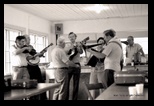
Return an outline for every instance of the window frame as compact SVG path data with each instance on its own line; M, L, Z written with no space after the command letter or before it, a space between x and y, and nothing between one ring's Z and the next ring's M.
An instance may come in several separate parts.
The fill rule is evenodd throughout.
M34 36L35 42L34 40L35 45L31 45L35 48L33 49L36 49L36 44L38 45L41 45L36 43L36 37L36 36L41 37L44 37L43 42L43 50L48 44L48 35L45 33L44 33L37 31L29 29L29 31L28 35L30 35L31 37L31 35L35 36L35 38ZM44 62L41 62L42 56L40 59L40 63L44 63L48 62L48 50L44 55L45 57ZM38 52L41 52L37 50L35 50Z
M16 31L21 33L17 35L22 35L26 33L26 28L12 25L4 23L4 72L4 76L11 75L12 74L11 61L10 54L11 56L10 51L10 42L15 41L15 38L14 40L10 40L10 36L9 38L10 35L7 35L11 33L7 32L7 30L10 31ZM31 33L37 34L42 36L45 37L44 42L45 42L45 46L44 46L45 48L47 44L48 46L48 35L45 33L40 32L28 29L28 32ZM7 57L6 59L6 53L5 52L9 52L9 62L6 62ZM44 54L46 55L45 58L45 62L48 62L48 51ZM7 66L6 63L7 63L11 64L9 65L9 69L7 70L6 66L7 68ZM9 46L8 51L6 47ZM7 40L8 38L9 40Z
M10 45L11 47L10 42L13 42L13 40L10 40L10 36L14 36L10 34L11 30L12 32L16 32L19 34L17 35L22 35L23 31L24 30L17 30L16 28L14 29L9 28L5 27L4 28L4 76L9 75L11 75L12 71L11 64L11 58L10 47ZM6 52L8 52L9 56L10 57L7 56L6 58ZM7 58L8 60L9 61L6 60ZM14 41L15 43L15 38ZM8 63L8 67L7 65Z

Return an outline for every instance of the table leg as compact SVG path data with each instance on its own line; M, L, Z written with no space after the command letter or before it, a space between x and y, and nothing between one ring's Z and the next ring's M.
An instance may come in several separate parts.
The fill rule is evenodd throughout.
M52 93L51 95L52 91L53 90L49 90L49 100L52 100Z

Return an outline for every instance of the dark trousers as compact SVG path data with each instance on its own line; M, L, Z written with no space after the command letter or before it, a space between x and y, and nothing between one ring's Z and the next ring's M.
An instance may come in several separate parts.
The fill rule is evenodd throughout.
M107 84L108 87L114 83L114 73L115 71L111 69L106 69L105 72L105 77Z
M29 65L27 67L30 77L30 79L35 79L39 82L37 83L45 83L45 81L42 76L41 71L38 65L35 66ZM46 92L45 92L41 94L36 96L31 97L30 100L38 100L38 99L42 100L46 100L47 99L46 94Z
M69 89L68 86L68 69L56 69L54 72L55 79L55 83L60 83L61 85L57 88L54 90L53 96L53 100L68 100L68 93L67 93Z
M68 85L70 88L70 81L72 77L73 79L73 88L72 86L73 90L72 95L72 100L77 100L78 97L79 85L80 76L81 68L71 68L72 69L69 69L68 78L69 84ZM69 95L70 90L69 92L68 90L68 95ZM75 63L78 64L80 65L80 63ZM68 98L69 98L70 97L68 97Z

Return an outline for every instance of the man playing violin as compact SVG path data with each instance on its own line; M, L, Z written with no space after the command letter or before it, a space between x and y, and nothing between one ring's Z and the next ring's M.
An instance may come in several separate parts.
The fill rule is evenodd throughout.
M31 48L29 47L24 47L24 46L26 42L26 38L23 36L17 36L16 39L15 43L17 44L12 45L11 50L12 54L11 58L12 72L12 78L13 80L20 79L28 79L30 78L27 68L27 64L28 66L26 58L29 54L30 53L23 53L25 50L30 51L31 51Z
M104 69L105 75L105 79L107 83L107 87L108 87L112 84L114 83L114 73L120 71L121 71L121 62L123 59L123 52L121 44L121 42L116 35L116 33L113 29L109 29L107 30L106 30L103 32L104 38L107 43L107 45L103 51L102 53L97 52L90 50L92 49L87 49L87 51L91 53L97 57L98 58L105 58L104 63Z
M75 33L71 32L70 32L68 36L68 37L71 42L69 46L65 47L65 49L66 53L70 56L72 56L72 58L69 58L70 60L76 64L78 64L80 67L80 54L84 53L83 52L81 44L76 42L75 41L77 37L77 35ZM68 78L70 84L70 81L73 76L73 89L72 100L77 100L78 95L79 83L81 68L81 67L77 68L73 68L69 69L69 73ZM71 51L72 53L69 52ZM74 50L74 54L73 52Z

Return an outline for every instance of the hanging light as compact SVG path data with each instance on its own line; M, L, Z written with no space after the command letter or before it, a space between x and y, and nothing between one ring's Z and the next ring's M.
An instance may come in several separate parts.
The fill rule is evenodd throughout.
M110 8L108 6L104 6L99 4L96 4L93 6L85 8L87 10L94 11L99 14L102 10L106 10Z

